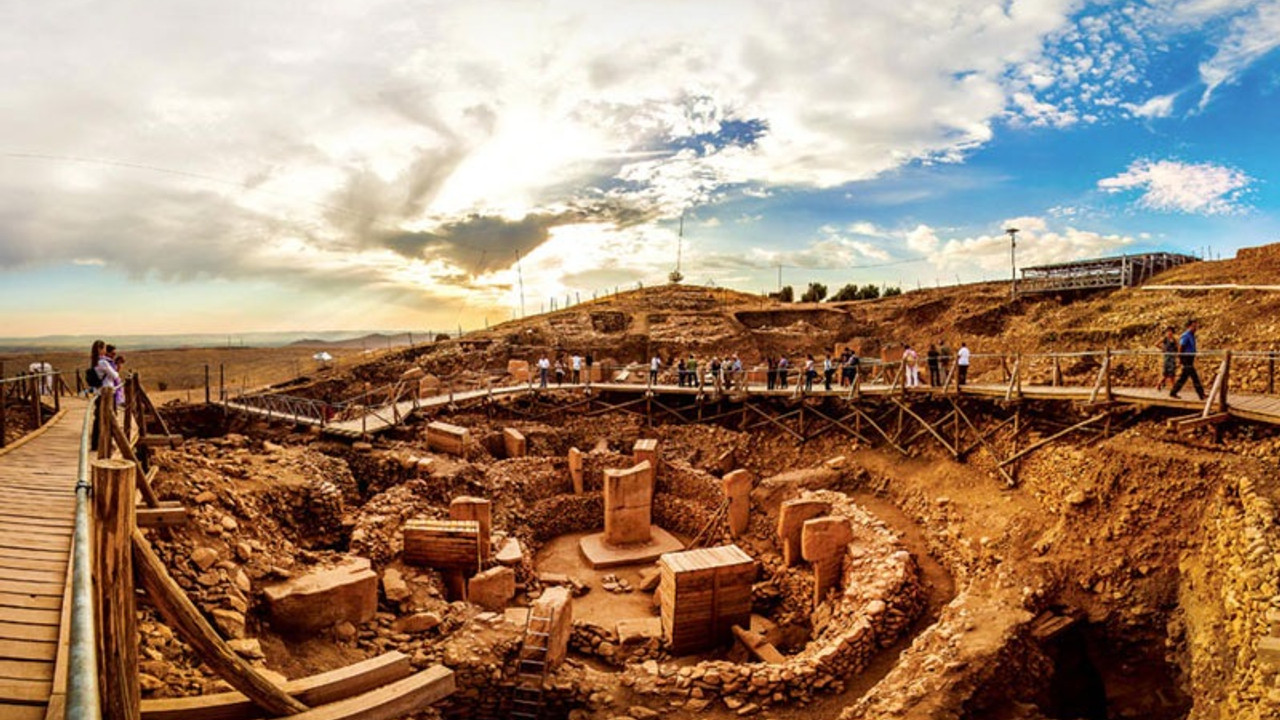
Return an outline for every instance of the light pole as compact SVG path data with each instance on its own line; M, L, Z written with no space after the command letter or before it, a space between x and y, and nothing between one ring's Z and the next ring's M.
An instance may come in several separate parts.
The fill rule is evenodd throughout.
M1010 241L1011 282L1011 302L1016 301L1017 296L1016 256L1015 258L1016 242L1016 235L1020 230L1015 227L1009 227L1004 231L1008 234Z

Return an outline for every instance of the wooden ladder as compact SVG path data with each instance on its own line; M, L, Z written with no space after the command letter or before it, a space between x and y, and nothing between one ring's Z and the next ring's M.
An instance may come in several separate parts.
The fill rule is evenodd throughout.
M543 688L548 669L547 656L549 644L552 617L535 615L531 607L526 622L523 639L517 662L517 681L513 689L511 717L521 720L540 720L544 705Z

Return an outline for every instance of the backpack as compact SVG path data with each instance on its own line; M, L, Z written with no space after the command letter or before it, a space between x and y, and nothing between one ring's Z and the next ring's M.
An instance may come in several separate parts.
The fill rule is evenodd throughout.
M102 388L102 379L95 368L89 368L85 370L85 380L88 387L93 388Z

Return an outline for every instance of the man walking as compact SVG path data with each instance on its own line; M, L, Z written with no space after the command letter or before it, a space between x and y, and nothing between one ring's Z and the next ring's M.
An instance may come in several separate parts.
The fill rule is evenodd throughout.
M966 343L962 343L956 355L957 359L957 369L958 377L957 382L958 386L962 386L966 384L970 361L970 351Z
M581 380L582 357L576 353L571 356L571 362L572 382L575 384L580 384Z
M1178 393L1186 381L1190 379L1199 399L1204 401L1205 397L1204 390L1194 364L1197 350L1196 335L1198 328L1198 320L1192 319L1187 322L1186 329L1179 339L1179 360L1181 364L1181 371L1170 393L1170 397L1178 399Z

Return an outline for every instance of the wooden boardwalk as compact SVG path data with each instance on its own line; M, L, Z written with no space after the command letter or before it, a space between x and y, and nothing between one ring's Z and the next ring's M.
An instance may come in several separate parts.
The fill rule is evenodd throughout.
M0 453L0 719L27 720L62 717L61 698L65 685L60 648L66 645L69 623L63 621L69 604L65 599L74 521L76 477L85 401L64 400L65 411L36 435Z
M320 426L326 434L353 439L376 435L396 425L417 412L436 410L481 399L558 391L582 393L588 389L598 394L612 393L637 395L651 392L656 396L716 396L711 384L701 388L679 385L602 382L589 385L550 385L546 388L528 385L504 386L401 401L395 404L370 408L362 417L324 424L312 417L298 416L231 401L221 403L225 408L270 419ZM867 399L894 397L920 399L962 396L1012 400L1089 402L1106 400L1106 391L1089 386L1022 385L1011 390L1007 383L978 383L944 388L923 386L909 388L883 383L860 384L858 396ZM1126 405L1146 407L1154 406L1202 413L1206 401L1197 399L1192 388L1184 388L1178 399L1149 387L1112 387L1110 401ZM1280 396L1231 392L1225 414L1254 422L1280 424ZM849 388L834 387L827 392L819 381L812 391L798 394L793 381L787 389L769 389L757 384L722 392L722 397L825 398L854 400Z

